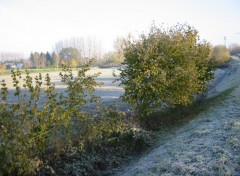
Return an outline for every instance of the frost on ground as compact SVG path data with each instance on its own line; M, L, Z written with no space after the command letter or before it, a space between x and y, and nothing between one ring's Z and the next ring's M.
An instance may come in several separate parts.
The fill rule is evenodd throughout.
M115 175L135 176L146 175L152 176L163 175L201 175L205 176L209 175L240 175L240 60L234 59L228 63L228 67L221 70L217 70L215 79L211 82L208 97L213 97L219 95L225 91L230 90L228 94L219 102L214 104L205 111L200 113L196 118L178 129L159 136L157 147L149 153L146 154L136 161L133 161L120 172Z
M112 101L118 101L119 98L124 92L123 88L119 86L120 82L114 82L113 72L115 72L117 74L120 72L115 68L110 68L108 69L96 69L102 74L95 80L99 83L103 83L104 84L100 87L97 87L96 90L96 95L101 97L101 98L103 102ZM91 71L91 72L95 72L93 68Z
M87 72L87 75L92 75L99 72L101 73L99 77L96 78L96 82L104 84L100 87L96 87L95 90L95 95L101 97L103 103L106 104L110 104L115 101L121 104L123 104L123 103L119 101L119 98L124 92L123 88L119 86L119 82L114 82L113 84L114 79L113 74L114 71L117 75L120 72L115 68L100 69L98 68L93 68ZM0 80L5 80L8 88L9 94L8 103L13 103L18 102L18 97L14 97L14 89L12 81L11 75L0 75ZM62 83L59 74L59 72L51 72L49 73L51 80L51 82L55 84L55 87L56 91L60 92L64 92L66 90L67 86ZM46 86L44 80L46 73L42 73L43 77L42 94L41 92L40 99L40 104L44 103L45 99L45 95L44 95L43 91ZM19 86L22 87L22 93L26 92L23 87L23 81L20 81ZM39 73L30 73L30 77L31 75L33 79L34 78L39 75L37 74ZM77 71L73 71L73 75L77 75ZM24 75L23 73L23 77L25 77Z

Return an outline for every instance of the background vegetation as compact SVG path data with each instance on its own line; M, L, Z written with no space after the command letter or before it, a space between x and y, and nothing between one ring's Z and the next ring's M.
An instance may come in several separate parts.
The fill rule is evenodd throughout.
M227 48L223 45L217 45L216 47L215 45L211 51L210 56L210 60L213 60L218 67L225 65L225 64L230 58L230 54Z
M240 56L240 45L238 44L231 44L229 47L229 51L231 55L236 55Z

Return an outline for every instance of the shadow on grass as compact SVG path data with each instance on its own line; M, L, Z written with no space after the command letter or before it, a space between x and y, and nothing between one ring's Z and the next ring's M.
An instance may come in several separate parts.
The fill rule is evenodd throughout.
M211 98L204 100L200 102L196 102L189 106L178 106L174 108L168 109L164 111L154 113L148 117L145 118L141 121L141 125L146 129L156 131L162 129L166 129L170 128L170 129L179 127L187 123L195 118L196 118L196 116L202 112L206 111L211 107L217 104L225 99L235 88L236 87L232 87L232 88L226 90L220 94Z

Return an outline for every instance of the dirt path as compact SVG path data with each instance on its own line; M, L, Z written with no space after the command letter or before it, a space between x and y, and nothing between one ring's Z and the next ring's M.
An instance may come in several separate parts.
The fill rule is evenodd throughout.
M138 161L134 161L120 172L116 175L134 176L147 175L151 176L164 175L216 175L240 175L240 60L234 59L229 62L229 67L217 73L217 78L213 81L211 90L208 95L208 97L213 97L219 95L223 96L219 100L219 101L200 114L193 120L164 137L166 140L162 141L161 135L159 138L158 147L141 157ZM216 84L216 88L212 86Z

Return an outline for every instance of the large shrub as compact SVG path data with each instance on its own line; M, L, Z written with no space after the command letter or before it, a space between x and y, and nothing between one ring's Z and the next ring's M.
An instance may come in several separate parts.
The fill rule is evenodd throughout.
M191 26L179 24L168 29L158 28L155 26L151 27L150 33L141 35L139 39L135 40L131 39L126 40L125 59L126 68L124 68L120 74L119 79L125 87L125 93L123 97L124 100L132 104L136 109L140 116L148 115L150 113L157 111L165 106L172 107L176 105L189 105L194 99L194 95L202 92L203 91L208 80L212 79L213 75L213 66L205 59L209 56L210 48L209 43L199 40L198 32L193 28Z
M213 47L210 54L210 60L213 60L216 64L218 66L222 66L230 59L230 55L228 49L223 45L217 45Z

